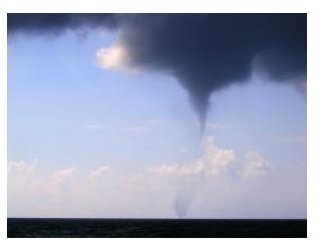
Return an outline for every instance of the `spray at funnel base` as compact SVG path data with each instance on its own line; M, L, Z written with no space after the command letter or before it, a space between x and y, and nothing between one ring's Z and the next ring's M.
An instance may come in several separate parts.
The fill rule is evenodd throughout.
M187 209L187 208L189 204L190 203L186 200L184 200L182 199L177 197L177 198L174 205L175 210L178 218L181 219L185 217L186 217Z
M173 207L176 214L178 218L183 218L187 217L187 213L190 206L195 198L202 187L203 181L202 177L198 176L190 176L186 177L182 177L179 182L178 181L176 188L176 192Z

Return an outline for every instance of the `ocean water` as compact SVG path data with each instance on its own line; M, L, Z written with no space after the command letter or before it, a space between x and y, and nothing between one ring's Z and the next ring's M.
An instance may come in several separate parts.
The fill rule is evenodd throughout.
M252 237L263 238L307 238L307 220L245 220L235 219L231 220L203 219L66 219L54 218L50 219L44 218L7 218L7 238L25 238L29 237L36 238L36 237L49 238L55 237L62 238L75 237L80 238L84 237L95 238L166 238L248 238Z

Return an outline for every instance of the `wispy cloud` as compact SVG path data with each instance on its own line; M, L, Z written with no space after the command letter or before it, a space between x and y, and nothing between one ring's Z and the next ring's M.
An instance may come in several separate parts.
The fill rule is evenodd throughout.
M144 119L139 121L130 123L125 123L127 122L121 123L116 127L112 127L128 132L135 133L146 133L150 132L158 126L162 121L158 119ZM79 126L81 129L88 130L106 130L110 128L110 126L105 124L98 124L92 123L94 124L86 124Z
M85 125L82 125L81 127L82 129L97 130L102 130L107 129L107 126L106 125L94 124L89 124Z
M141 121L140 121L136 123L128 125L126 128L126 131L133 133L146 133L150 132L158 126L161 122L161 120L155 119L146 119Z
M307 136L305 135L269 135L266 137L270 140L278 142L293 143L306 143L307 141Z
M233 128L229 125L215 122L214 122L207 122L207 127L211 129L230 129Z
M134 125L129 125L131 126L127 127L127 131L135 133L142 133L149 132L151 131L151 127L146 125L141 124L138 124Z

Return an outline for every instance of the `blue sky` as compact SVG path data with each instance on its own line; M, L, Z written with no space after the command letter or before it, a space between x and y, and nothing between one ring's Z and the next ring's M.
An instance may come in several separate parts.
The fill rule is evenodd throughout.
M176 217L171 205L181 172L199 159L205 162L209 149L216 158L220 150L233 151L235 158L224 158L224 164L234 160L250 161L242 156L249 151L256 153L243 171L232 169L227 176L206 175L205 187L189 206L187 217L306 217L306 97L292 85L272 82L256 77L244 84L232 86L212 94L204 141L213 136L212 145L221 149L213 149L199 141L199 129L197 119L189 104L187 93L174 78L164 73L146 72L130 73L125 71L107 70L99 67L95 54L99 49L115 45L117 34L97 31L84 36L69 32L58 37L30 36L17 36L9 41L8 50L8 157L9 163L8 216L60 216L68 211L68 195L55 186L76 174L73 181L66 180L76 202L83 205L66 215L80 217L84 216L145 217ZM111 177L106 182L115 184L104 186L104 180L100 180L95 189L120 190L120 195L129 197L128 201L146 204L154 201L159 212L132 207L125 202L118 206L119 201L104 203L104 199L97 200L96 195L85 194L93 200L80 201L82 196L77 187L83 186L85 191L89 185L84 179L89 174L103 174L108 170L113 170ZM40 185L23 193L26 181L30 184L45 184L52 193L45 196ZM39 210L22 206L17 198L28 200L28 204L44 204ZM260 170L252 180L243 180L240 175L235 179L231 174L252 174ZM214 195L207 196L209 189L229 195L222 201ZM110 209L110 214L101 213L88 205L96 203L97 207ZM139 186L153 183L157 188L131 188L137 181ZM171 178L164 179L161 167L166 164ZM217 199L220 213L212 211L211 203ZM53 212L45 209L51 206L52 198L57 207ZM254 210L245 212L245 204L253 204ZM251 164L259 164L255 171ZM17 177L25 177L22 184ZM158 198L164 198L162 203L157 203ZM112 193L107 192L106 202ZM268 190L267 197L262 194ZM244 198L251 198L252 203ZM274 191L275 186L281 186Z

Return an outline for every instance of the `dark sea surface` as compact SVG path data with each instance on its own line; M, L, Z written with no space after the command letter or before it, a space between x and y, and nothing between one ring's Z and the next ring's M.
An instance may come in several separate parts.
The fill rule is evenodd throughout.
M292 238L307 238L307 220L248 220L232 219L225 220L219 219L60 219L54 218L50 219L46 218L41 219L37 218L7 218L7 238L25 238L30 237L34 238L39 237L46 238L57 237L61 238L74 237L80 238L84 237L97 238L132 238L136 237L139 238L226 238L246 238L250 237L267 238L281 238L285 237Z

